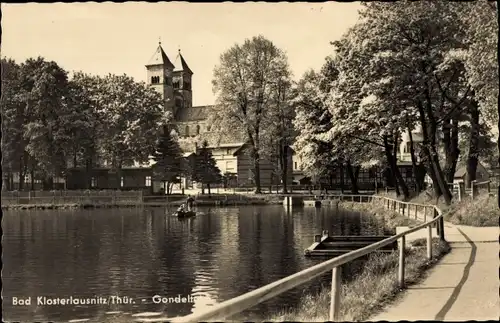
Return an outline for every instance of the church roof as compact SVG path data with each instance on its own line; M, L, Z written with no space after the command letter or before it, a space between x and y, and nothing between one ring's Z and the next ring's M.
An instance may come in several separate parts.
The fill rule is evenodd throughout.
M195 106L190 108L178 109L176 114L175 117L175 121L179 122L183 122L200 121L205 120L208 118L210 110L213 106Z
M180 51L180 49L179 48L178 54L175 60L175 67L174 71L182 71L187 72L191 74L193 74L193 73L187 64Z
M173 68L175 67L171 62L162 47L160 43L154 54L151 58L146 66L160 65L164 65L168 67Z

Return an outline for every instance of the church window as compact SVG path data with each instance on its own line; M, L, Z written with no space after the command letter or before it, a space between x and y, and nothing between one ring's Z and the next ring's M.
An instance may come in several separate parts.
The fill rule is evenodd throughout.
M200 133L200 125L197 125L196 128L196 134L199 135Z
M189 136L189 126L186 125L185 128L185 136Z
M183 108L183 102L182 98L176 98L175 101L175 105L179 108Z

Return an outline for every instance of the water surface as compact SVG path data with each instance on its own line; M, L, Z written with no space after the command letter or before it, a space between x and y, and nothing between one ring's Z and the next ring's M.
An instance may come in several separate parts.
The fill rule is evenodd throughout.
M298 208L287 212L281 205L271 206L247 206L227 208L198 208L204 214L192 219L181 220L171 216L167 210L161 208L25 211L6 211L3 217L3 320L8 321L64 321L87 318L98 322L128 322L131 314L143 312L162 312L169 317L182 316L199 311L297 272L320 261L304 257L303 252L314 240L314 235L325 229L338 235L381 234L382 226L367 217L361 217L358 213L340 212L332 208ZM262 318L281 309L283 305L294 306L303 293L319 286L319 280L296 289L245 312L245 318ZM71 305L37 305L38 296L53 298L106 298L109 304ZM191 297L189 301L183 303L153 304L153 295ZM31 297L32 301L30 306L13 306L12 297L23 299ZM110 304L112 296L129 300L128 304Z

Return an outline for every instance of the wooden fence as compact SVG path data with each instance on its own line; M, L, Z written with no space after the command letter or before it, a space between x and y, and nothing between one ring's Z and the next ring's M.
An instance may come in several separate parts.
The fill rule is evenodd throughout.
M388 208L400 212L404 212L409 215L413 212L423 211L425 215L433 215L433 219L422 224L386 239L319 264L237 297L223 302L202 313L176 318L162 318L148 319L147 322L162 322L167 320L173 322L193 322L223 320L301 285L316 278L329 271L332 271L332 278L330 316L330 321L339 321L339 317L341 270L340 266L377 250L394 242L399 239L399 259L398 282L402 288L405 283L405 244L407 235L414 232L425 229L427 230L427 258L432 259L432 226L437 225L441 235L441 239L444 239L444 222L441 210L433 205L426 205L404 202L386 197L375 195L368 196L358 195L340 195L338 199L349 199L353 201L373 201L377 200Z
M449 187L452 193L458 200L458 201L462 201L466 196L470 196L471 199L474 199L483 194L494 195L494 193L492 190L492 181L486 181L480 182L473 180L470 187L465 187L465 182L452 183L448 183L448 187Z

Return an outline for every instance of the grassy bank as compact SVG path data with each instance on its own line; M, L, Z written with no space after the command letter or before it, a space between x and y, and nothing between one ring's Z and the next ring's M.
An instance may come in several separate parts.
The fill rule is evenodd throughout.
M385 305L395 299L400 291L397 281L398 261L398 253L394 252L390 254L371 254L362 271L356 275L352 281L342 284L340 312L342 321L363 321L368 319ZM328 316L330 304L330 286L325 286L319 294L306 296L302 299L297 308L284 310L268 319L274 321L290 321L321 322L330 320ZM426 257L425 239L412 241L410 248L406 248L406 256L405 279L407 286L417 283L425 276L425 271L432 266L443 256L449 252L450 248L447 243L435 238L433 242L433 259L429 262Z
M493 226L497 227L499 223L500 211L497 204L496 196L480 195L475 200L467 199L460 202L452 203L452 205L445 210L444 219L454 224L466 225L480 227L489 227Z
M422 222L403 216L398 213L391 210L386 209L384 205L380 203L375 202L369 203L347 202L344 201L339 203L339 207L349 210L365 213L374 216L379 219L383 219L384 227L389 231L395 233L396 227L401 226L405 226L412 227L422 223Z
M493 195L489 195L483 192L473 200L468 196L459 202L456 198L452 200L452 204L448 207L441 197L438 201L424 193L411 199L409 202L425 204L436 204L443 211L445 220L454 224L461 225L466 225L480 227L497 227L500 219L500 211L497 204L497 197ZM383 194L389 197L396 199L395 194Z

